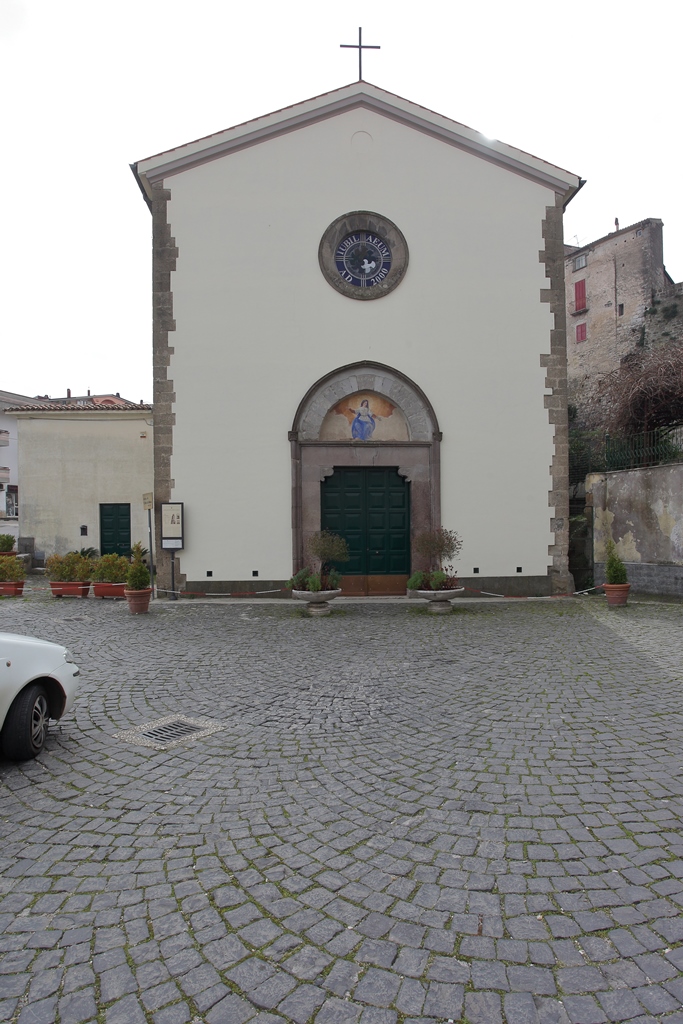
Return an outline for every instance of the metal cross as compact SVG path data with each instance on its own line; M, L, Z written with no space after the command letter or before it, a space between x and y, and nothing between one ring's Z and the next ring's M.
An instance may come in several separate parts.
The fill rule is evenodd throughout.
M340 48L357 48L359 52L359 81L362 81L362 50L367 48L380 49L381 46L362 44L362 28L359 27L359 40L358 44L340 44Z

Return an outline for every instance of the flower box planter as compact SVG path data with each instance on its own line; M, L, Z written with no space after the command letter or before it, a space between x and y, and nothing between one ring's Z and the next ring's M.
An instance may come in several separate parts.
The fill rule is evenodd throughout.
M329 602L340 595L343 591L340 589L329 591L302 591L292 590L292 597L298 600L307 602L307 607L305 611L308 615L315 616L325 616L331 613Z
M0 582L0 596L22 596L25 581L10 582Z
M124 593L125 583L94 582L92 583L94 597L104 599L104 598L123 599L125 595Z
M65 596L86 598L88 597L91 584L90 581L85 582L77 581L70 582L62 581L50 581L50 588L54 597L63 597Z
M452 610L450 604L451 599L464 591L464 587L441 590L417 590L417 596L428 601L428 612L436 614L445 614Z
M148 612L149 608L150 599L152 595L152 588L137 589L135 590L124 589L123 593L128 603L129 611L132 614L143 614Z
M612 584L604 583L602 586L606 596L608 606L615 607L626 606L631 585L630 583L620 584Z

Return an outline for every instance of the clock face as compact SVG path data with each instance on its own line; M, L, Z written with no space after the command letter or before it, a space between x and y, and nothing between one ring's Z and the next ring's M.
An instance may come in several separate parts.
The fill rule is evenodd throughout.
M391 270L392 256L389 246L379 235L369 231L356 231L345 236L338 245L334 257L336 268L343 281L350 285L360 288L371 288L383 282Z

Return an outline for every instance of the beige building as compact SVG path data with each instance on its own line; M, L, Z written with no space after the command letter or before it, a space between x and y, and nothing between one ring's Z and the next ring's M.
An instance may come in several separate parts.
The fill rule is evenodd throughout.
M305 562L309 536L323 525L345 536L353 556L345 568L344 587L354 593L405 592L416 534L442 524L463 536L458 572L471 587L517 593L546 593L567 589L567 417L562 210L580 186L578 176L367 83L359 82L138 162L133 169L154 218L155 493L158 525L161 502L184 502L185 543L175 562L187 590L238 593L277 590ZM159 557L160 586L168 587L170 554ZM510 239L515 239L515 261L509 259Z
M678 308L676 296L680 297L681 286L676 286L666 271L663 260L662 220L649 218L626 228L619 229L582 247L566 246L565 272L567 315L567 347L570 399L582 412L589 380L596 376L616 369L627 354L640 348L682 336L683 330L683 301Z
M126 553L138 539L148 548L147 513L143 511L143 494L153 491L153 431L152 406L119 401L115 404L43 400L39 405L18 405L8 414L16 424L18 443L18 475L20 483L19 531L24 549L32 550L38 563L54 552L61 554L84 547L93 547L104 553L111 551Z

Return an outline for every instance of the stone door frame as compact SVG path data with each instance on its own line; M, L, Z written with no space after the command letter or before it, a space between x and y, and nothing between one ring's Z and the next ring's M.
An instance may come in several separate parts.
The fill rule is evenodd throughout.
M399 474L411 483L411 540L418 534L441 525L440 478L440 451L441 433L431 404L416 384L394 368L374 362L360 362L338 368L317 381L302 399L289 434L292 466L292 554L294 572L302 567L308 540L321 526L320 483L338 467L397 467ZM410 440L401 442L317 441L322 422L329 409L342 399L361 390L374 392L387 398L401 409L408 425ZM415 565L415 553L411 549L411 561Z

